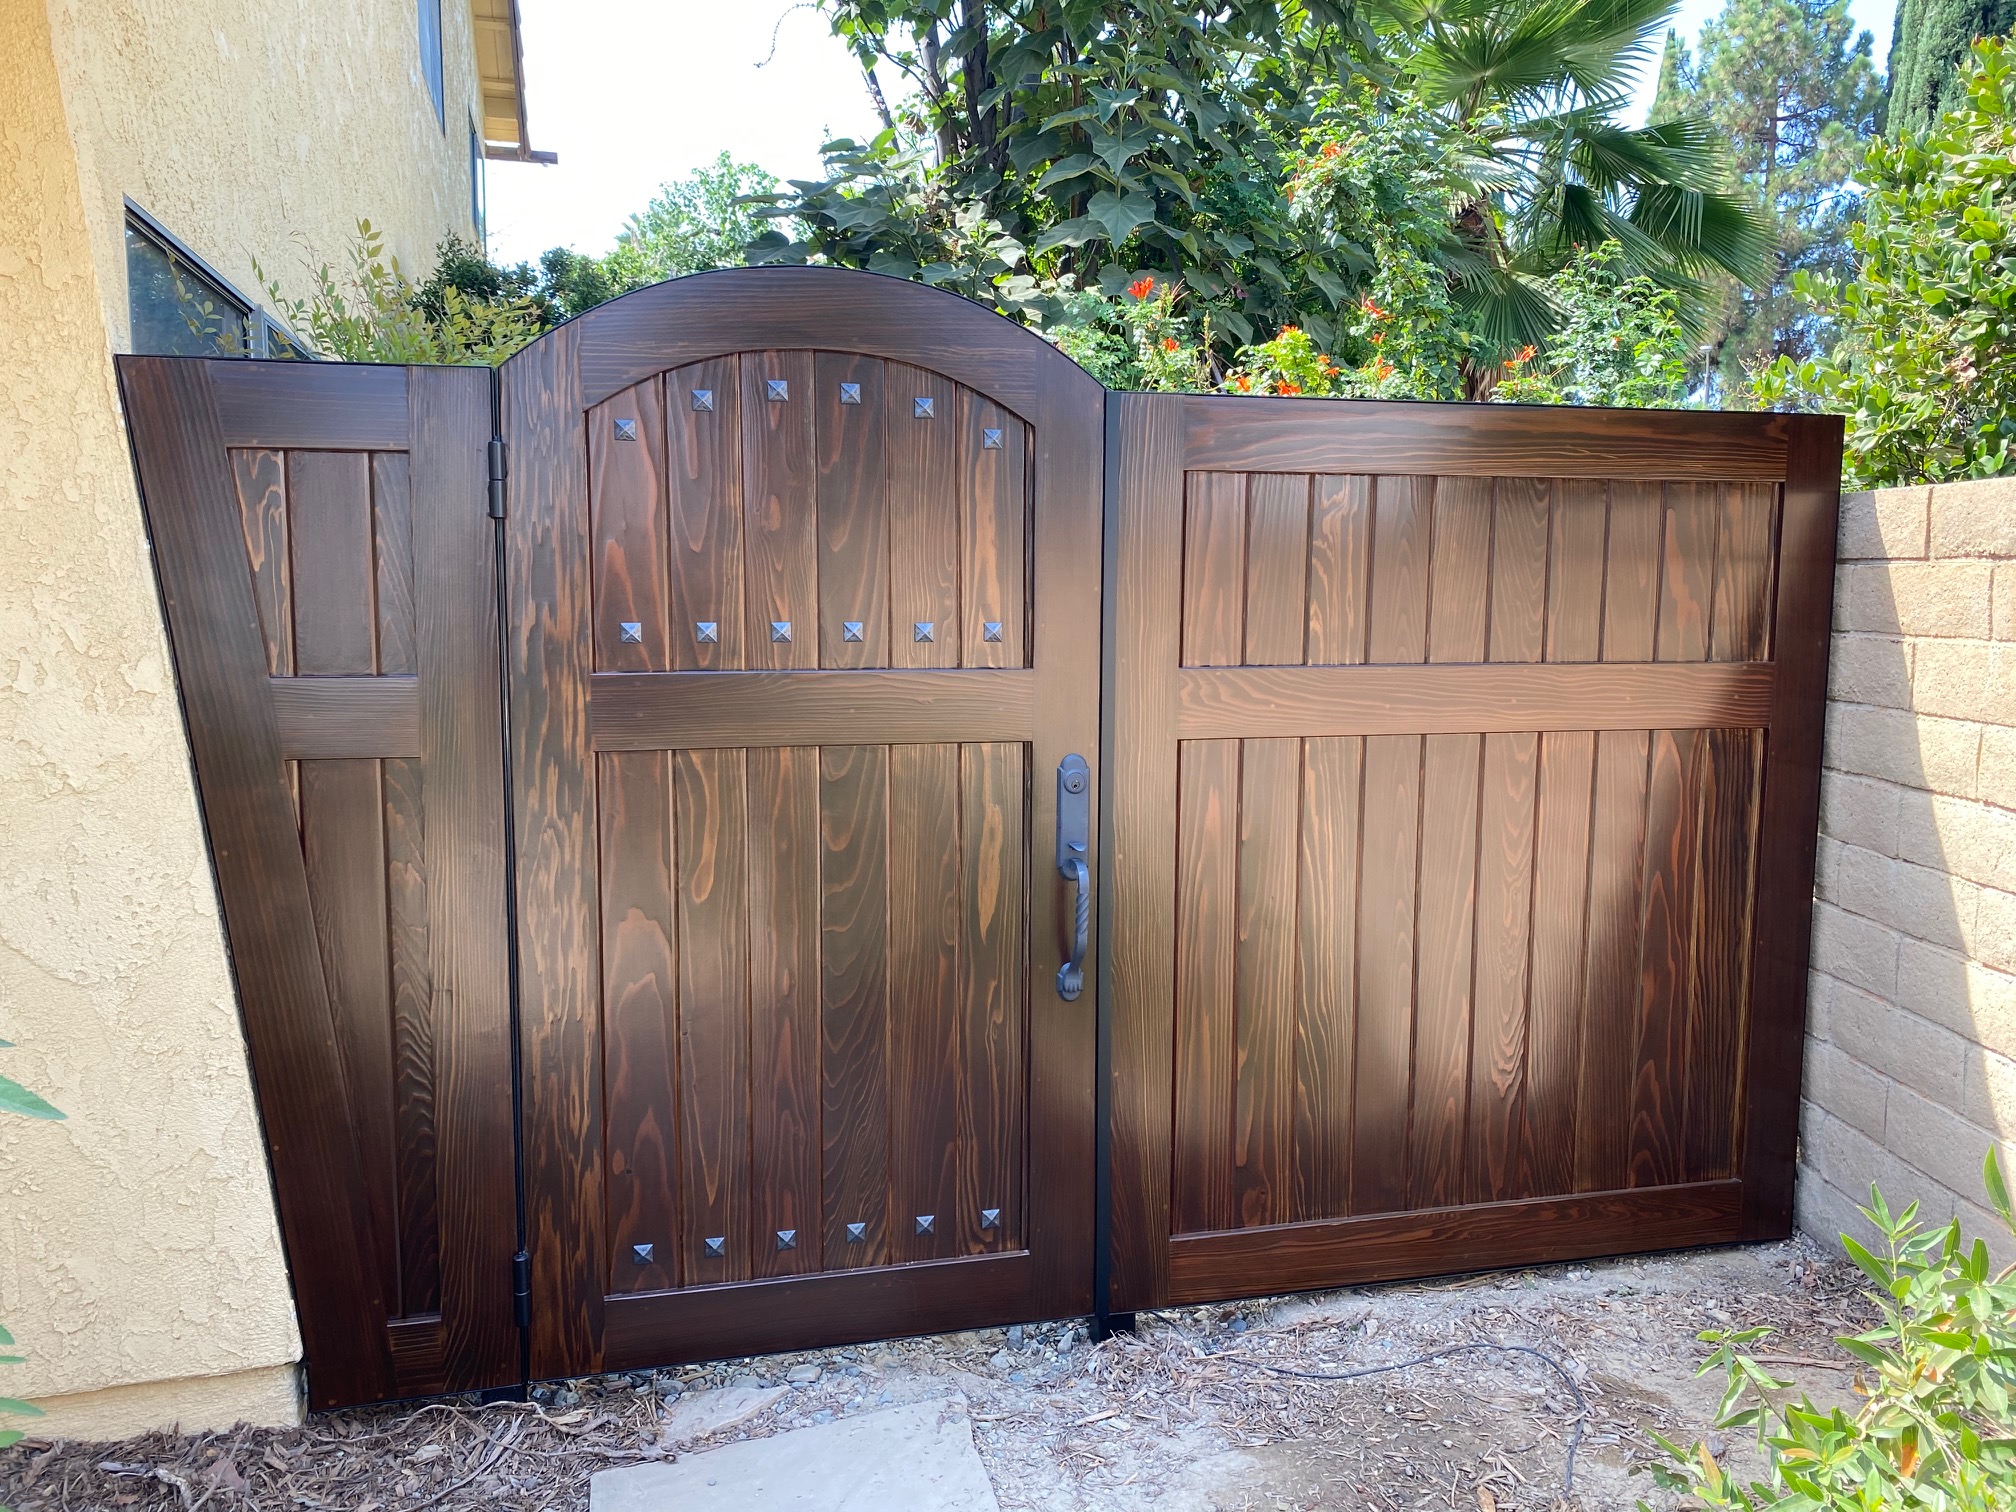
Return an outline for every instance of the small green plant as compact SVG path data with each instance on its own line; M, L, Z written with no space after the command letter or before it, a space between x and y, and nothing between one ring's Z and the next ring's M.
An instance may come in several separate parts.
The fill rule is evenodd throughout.
M1344 374L1332 358L1319 350L1307 331L1292 325L1283 327L1270 341L1241 348L1239 365L1226 377L1225 390L1240 394L1269 394L1328 398L1344 392ZM1367 369L1385 368L1385 376L1391 376L1391 365L1376 357Z
M492 298L473 296L445 278L416 286L404 272L396 257L385 254L383 237L368 220L359 220L348 276L339 277L325 264L314 272L314 292L305 300L288 299L278 283L257 270L272 303L284 321L322 357L345 361L405 364L497 364L536 338L547 327L544 315L534 298L508 293Z
M1061 315L1045 329L1059 348L1111 388L1199 393L1211 388L1209 316L1196 322L1180 310L1185 291L1178 284L1145 274L1129 279L1117 297L1086 291L1055 295Z
M1767 1463L1765 1478L1742 1484L1699 1442L1689 1451L1659 1436L1662 1459L1646 1467L1663 1488L1691 1495L1698 1506L1777 1512L2005 1512L2016 1507L2016 1279L2016 1267L1993 1269L1985 1241L1965 1242L1958 1220L1931 1230L1919 1222L1917 1202L1895 1215L1874 1187L1866 1215L1880 1238L1874 1250L1843 1235L1849 1257L1875 1283L1868 1295L1883 1315L1877 1328L1836 1341L1862 1368L1855 1379L1861 1407L1821 1409L1743 1351L1771 1332L1763 1328L1700 1334L1713 1347L1700 1372L1724 1371L1726 1386L1716 1427L1753 1429ZM2016 1235L2010 1197L1992 1149L1983 1167L1987 1195L2005 1225Z
M1545 282L1549 299L1561 313L1560 327L1541 350L1528 346L1511 354L1491 395L1494 401L1632 407L1679 407L1687 398L1686 344L1675 291L1627 269L1620 244L1612 240L1577 254L1571 265Z

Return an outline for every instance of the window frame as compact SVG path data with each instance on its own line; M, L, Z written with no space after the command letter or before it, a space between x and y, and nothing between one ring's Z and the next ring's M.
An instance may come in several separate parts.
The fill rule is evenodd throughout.
M446 49L446 14L441 0L417 0L416 17L421 72L440 128L444 135L446 130L446 89L445 71Z
M242 351L236 355L269 360L278 348L291 348L291 355L283 353L280 360L320 360L319 355L262 305L246 296L242 291L130 196L122 196L124 215L121 231L135 230L158 247L173 262L182 263L215 294L220 296L240 313ZM129 279L127 293L128 345L133 343L133 293Z

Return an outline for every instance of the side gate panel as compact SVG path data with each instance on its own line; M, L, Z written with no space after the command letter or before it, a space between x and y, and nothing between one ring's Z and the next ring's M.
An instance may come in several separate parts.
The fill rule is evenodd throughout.
M1799 418L1129 396L1116 399L1109 882L1114 1310L1374 1279L1782 1234L1788 1228L1840 422Z
M120 357L119 373L268 1145L304 1341L311 1404L317 1408L506 1384L519 1378L510 1268L515 1217L494 544L483 465L492 405L487 371Z

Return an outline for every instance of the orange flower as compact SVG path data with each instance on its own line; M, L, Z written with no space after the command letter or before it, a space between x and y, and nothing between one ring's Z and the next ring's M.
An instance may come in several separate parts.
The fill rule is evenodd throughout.
M1537 354L1537 348L1530 344L1523 347L1518 354L1518 361L1531 361Z
M1145 300L1151 297L1155 289L1155 284L1153 278L1144 276L1138 279L1128 286L1128 293L1138 300Z
M1251 392L1252 382L1249 375L1239 374L1233 377L1232 384L1241 392Z
M1366 296L1361 299L1361 309L1375 319L1382 320L1388 318L1389 313L1378 306L1370 296Z
M1277 339L1288 337L1299 333L1299 327L1292 325L1284 325L1279 330L1277 334Z
M1277 392L1283 395L1299 395L1302 391L1300 385L1289 381L1283 381L1278 386Z
M1173 337L1165 337L1161 345L1164 352L1175 353L1179 348L1179 343L1177 339Z
M1374 361L1368 369L1375 381L1383 381L1392 375L1394 371L1393 366L1384 359L1380 358Z
M1383 332L1375 332L1369 338L1372 344L1379 345L1383 343Z
M1324 144L1321 150L1321 155L1328 160L1340 155L1341 147L1334 142Z

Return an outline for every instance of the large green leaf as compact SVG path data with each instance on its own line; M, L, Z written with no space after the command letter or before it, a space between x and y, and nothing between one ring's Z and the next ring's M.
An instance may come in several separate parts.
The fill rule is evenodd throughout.
M1124 242L1139 227L1153 220L1155 215L1155 203L1152 196L1138 191L1121 195L1109 190L1102 190L1092 196L1087 205L1087 217L1100 225L1115 246Z

